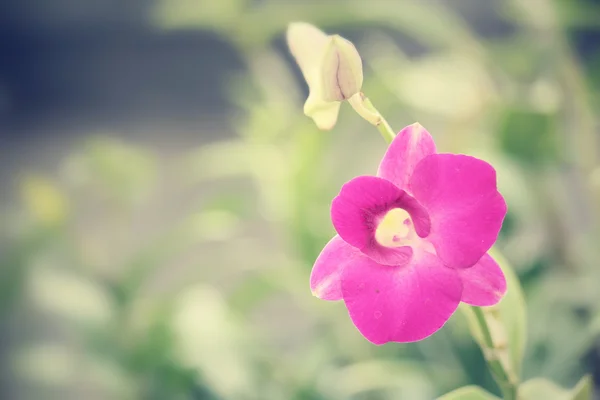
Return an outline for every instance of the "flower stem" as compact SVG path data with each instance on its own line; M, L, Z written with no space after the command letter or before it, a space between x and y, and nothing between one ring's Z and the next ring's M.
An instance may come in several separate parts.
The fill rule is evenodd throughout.
M395 137L395 134L388 122L384 119L381 122L381 124L377 125L377 128L384 139L389 145Z
M505 400L517 400L517 385L513 378L511 380L511 374L506 369L498 356L497 349L483 311L480 307L471 307L475 316L482 333L485 348L482 348L486 361L491 372L502 392Z
M355 111L362 117L377 128L385 141L390 144L396 135L390 125L380 113L373 105L369 99L361 92L353 96L348 100Z

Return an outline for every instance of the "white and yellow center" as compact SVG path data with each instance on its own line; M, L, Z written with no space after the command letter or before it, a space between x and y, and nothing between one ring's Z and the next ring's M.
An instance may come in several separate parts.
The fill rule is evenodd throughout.
M375 239L380 245L388 247L398 247L407 245L412 229L412 222L409 214L406 210L399 208L394 208L386 213L379 223L375 231Z

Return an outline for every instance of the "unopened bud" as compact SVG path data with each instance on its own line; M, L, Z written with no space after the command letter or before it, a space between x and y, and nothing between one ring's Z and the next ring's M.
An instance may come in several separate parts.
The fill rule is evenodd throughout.
M329 36L314 26L303 22L297 22L289 25L287 32L287 41L291 52L298 64L309 87L309 96L304 105L304 112L307 116L311 117L319 128L325 130L332 129L335 125L338 117L341 101L349 99L354 95L360 92L363 80L362 62L356 49L352 43L337 35Z
M363 79L362 61L358 52L352 43L338 35L332 35L329 40L321 66L322 97L326 101L342 101L350 98L361 90Z

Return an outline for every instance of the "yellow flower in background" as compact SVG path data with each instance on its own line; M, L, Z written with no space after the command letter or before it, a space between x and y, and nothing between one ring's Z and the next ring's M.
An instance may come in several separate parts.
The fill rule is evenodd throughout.
M56 185L49 180L45 178L37 176L27 176L21 182L21 196L25 206L34 220L44 225L55 225L64 221L66 217L68 208L67 200Z
M337 121L341 101L347 100L356 95L360 95L363 80L362 61L358 52L351 42L337 35L328 35L312 25L302 22L297 22L289 25L287 32L287 42L290 50L300 68L309 88L309 96L304 105L304 113L313 119L319 129L328 130L332 129Z

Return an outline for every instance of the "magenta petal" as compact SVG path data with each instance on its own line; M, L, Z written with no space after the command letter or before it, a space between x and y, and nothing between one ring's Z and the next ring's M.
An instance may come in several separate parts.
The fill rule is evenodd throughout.
M342 299L340 276L342 270L357 257L366 257L357 249L349 245L337 235L328 242L318 257L313 267L310 278L310 285L313 295L321 299L333 301Z
M412 259L411 263L405 266L384 266L366 258L357 262L342 271L341 282L343 297L351 318L358 329L368 340L375 344L383 344L389 342L412 342L426 338L440 329L455 311L461 299L462 283L457 271L447 267L434 255L424 252Z
M331 214L333 224L340 237L350 244L380 263L391 265L405 264L412 255L412 249L407 246L392 248L384 247L377 243L374 237L378 222L388 211L394 208L404 208L411 216L417 233L421 236L426 236L430 230L429 217L423 208L412 197L389 181L381 178L370 176L359 176L346 183L342 188L339 195L332 201Z
M416 167L409 184L416 200L428 211L431 224L431 232L427 238L434 246L438 255L448 266L462 268L472 266L486 253L496 240L506 213L506 203L496 187L496 173L491 165L483 161L469 156L448 154L435 154L426 157Z
M340 236L348 243L360 249L368 245L372 238L377 223L376 219L390 209L405 193L387 180L370 176L359 176L346 183L342 188L339 195L332 200L331 213L333 225Z
M463 282L463 291L461 301L474 306L491 306L497 304L502 298L506 292L506 281L503 272L495 260L489 254L485 254L475 265L469 268L457 270Z
M390 181L400 188L409 191L407 185L415 167L426 156L437 153L434 141L428 131L423 128L420 124L415 123L401 130L389 146L380 164L377 175Z

